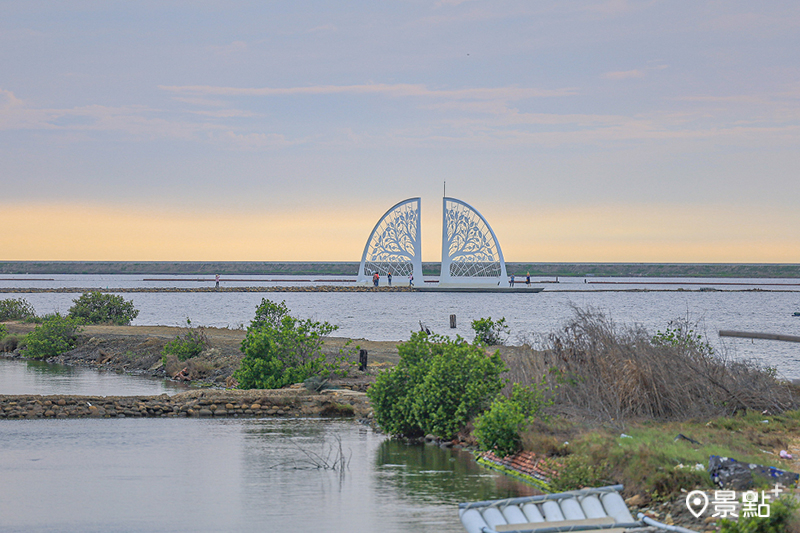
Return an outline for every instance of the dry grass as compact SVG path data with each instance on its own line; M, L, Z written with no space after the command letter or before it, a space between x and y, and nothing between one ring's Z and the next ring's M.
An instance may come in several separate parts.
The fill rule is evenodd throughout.
M554 393L555 408L563 412L603 420L649 419L678 420L724 416L747 410L775 414L797 407L790 385L775 378L774 372L747 361L735 361L716 354L704 344L698 342L654 344L652 335L640 327L617 328L612 321L597 311L575 309L575 316L565 327L547 337L542 350L537 351L525 346L503 351L504 358L510 369L509 376L512 382L532 383L547 375L551 386L558 387Z

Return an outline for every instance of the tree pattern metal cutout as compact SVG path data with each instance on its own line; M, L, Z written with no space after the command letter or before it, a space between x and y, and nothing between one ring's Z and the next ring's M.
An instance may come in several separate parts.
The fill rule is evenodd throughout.
M450 259L450 277L498 277L502 275L499 247L491 231L480 214L465 204L447 198L445 205L444 222L446 226L446 241L445 245Z
M370 276L377 271L382 277L391 272L394 276L407 277L413 274L413 261L419 254L420 214L419 199L410 199L396 206L383 217L375 228L367 245L361 275Z

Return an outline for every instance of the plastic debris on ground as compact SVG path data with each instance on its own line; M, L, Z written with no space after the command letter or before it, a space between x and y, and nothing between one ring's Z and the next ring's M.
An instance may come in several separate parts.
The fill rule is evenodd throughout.
M731 458L711 455L709 459L709 465L708 470L714 483L724 489L745 490L753 488L755 476L771 484L779 483L787 487L797 487L800 476L796 473L779 469L774 467L766 466L750 463L741 462Z

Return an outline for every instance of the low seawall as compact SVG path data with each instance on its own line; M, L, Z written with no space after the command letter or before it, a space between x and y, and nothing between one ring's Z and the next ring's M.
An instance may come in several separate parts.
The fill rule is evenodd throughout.
M405 285L385 286L378 287L362 285L334 286L330 285L305 285L301 286L266 286L244 287L221 287L217 289L213 287L125 287L119 288L63 287L59 288L13 287L3 288L0 292L12 294L59 293L75 293L79 294L92 291L99 291L105 293L205 293L226 292L230 293L251 292L259 293L280 292L413 292L416 288Z
M165 394L157 396L132 396L32 395L0 395L0 419L28 419L177 417L219 418L224 417L288 417L351 416L359 418L370 417L371 411L366 394L347 390L329 390L313 392L302 389L280 389L276 390L193 390L169 396Z

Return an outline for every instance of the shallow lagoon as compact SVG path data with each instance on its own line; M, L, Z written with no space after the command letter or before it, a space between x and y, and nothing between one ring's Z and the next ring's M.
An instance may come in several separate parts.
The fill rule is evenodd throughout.
M462 532L456 513L458 502L531 494L533 489L476 465L467 453L426 445L410 446L391 440L356 422L347 420L271 419L261 420L136 419L0 421L0 531L74 532L262 531L391 532L425 531L436 532ZM342 472L316 468L306 453L334 456L339 445L338 438L350 466Z

